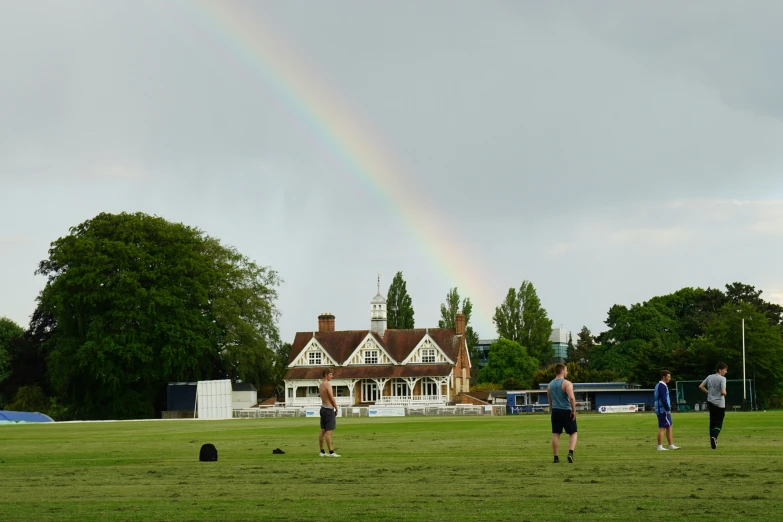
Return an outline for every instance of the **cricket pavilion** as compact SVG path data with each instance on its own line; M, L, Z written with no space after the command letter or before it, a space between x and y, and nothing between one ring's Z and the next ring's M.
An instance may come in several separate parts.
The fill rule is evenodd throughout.
M318 331L298 332L293 342L284 379L286 407L304 407L320 405L321 401L318 391L323 369L327 367L334 369L334 377L331 381L338 406L387 405L391 406L442 405L452 402L458 393L469 391L471 365L466 342L466 318L459 312L455 318L455 328L401 329L387 329L386 299L378 293L370 302L370 330L335 331L335 317L331 313L318 316Z

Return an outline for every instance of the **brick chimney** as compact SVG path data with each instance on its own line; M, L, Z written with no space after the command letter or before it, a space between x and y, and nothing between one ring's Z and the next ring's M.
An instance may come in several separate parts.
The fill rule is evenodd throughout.
M466 317L462 312L458 312L455 317L455 329L457 335L465 335L466 331Z
M335 331L335 316L330 313L325 313L318 316L318 330L320 333L333 332Z

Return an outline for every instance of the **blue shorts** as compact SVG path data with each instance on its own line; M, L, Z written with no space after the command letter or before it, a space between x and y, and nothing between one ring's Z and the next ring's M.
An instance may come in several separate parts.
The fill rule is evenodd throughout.
M672 421L671 414L667 413L661 413L657 415L658 419L658 428L667 428L672 426Z

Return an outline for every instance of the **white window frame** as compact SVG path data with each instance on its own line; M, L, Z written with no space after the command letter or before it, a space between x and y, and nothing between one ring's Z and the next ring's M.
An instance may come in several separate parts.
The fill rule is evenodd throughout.
M321 365L323 360L322 355L321 353L316 351L317 352L309 352L308 357L308 364L313 365Z
M364 353L364 360L365 364L378 364L379 358L379 350L366 350ZM370 360L373 359L375 360Z
M373 402L377 401L380 396L377 383L372 380L363 380L362 385L362 402Z
M392 382L392 395L398 397L411 397L411 391L406 381L402 379L394 379Z
M421 395L426 396L440 396L439 389L440 387L438 383L434 382L431 380L422 381L422 388ZM427 393L432 392L434 393Z
M421 357L422 363L436 363L436 350L433 348L421 349Z

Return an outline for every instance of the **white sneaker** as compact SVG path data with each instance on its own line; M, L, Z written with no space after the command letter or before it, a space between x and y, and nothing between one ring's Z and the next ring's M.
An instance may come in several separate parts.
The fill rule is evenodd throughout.
M320 457L324 457L328 455L324 452L320 452Z
M331 453L329 454L328 455L328 456L333 457L340 457L340 455L336 453Z
M667 451L667 448L664 447L659 445L657 448L658 451Z
M671 450L675 450L680 449L680 447L673 445L669 445L668 449Z

